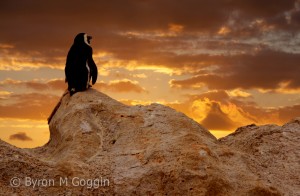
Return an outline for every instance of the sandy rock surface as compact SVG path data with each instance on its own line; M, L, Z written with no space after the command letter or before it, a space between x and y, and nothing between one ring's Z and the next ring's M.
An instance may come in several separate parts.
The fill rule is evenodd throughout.
M199 124L183 114L163 105L153 104L146 106L127 106L93 89L77 93L71 97L66 93L62 98L61 103L49 123L51 137L50 141L43 147L32 149L19 149L0 140L0 195L155 195L296 195L300 195L300 119L296 119L283 126L270 125L260 126L251 125L239 128L236 132L224 138L218 140Z

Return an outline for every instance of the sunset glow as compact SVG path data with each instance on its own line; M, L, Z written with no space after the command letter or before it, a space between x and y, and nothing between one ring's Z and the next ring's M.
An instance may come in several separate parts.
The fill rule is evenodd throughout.
M0 3L0 124L0 139L19 147L34 147L44 145L50 139L47 118L67 87L64 72L66 56L76 34L84 31L93 36L91 43L99 73L97 82L94 88L117 100L129 105L159 103L169 106L185 114L201 124L217 137L222 137L232 132L238 127L250 124L283 124L300 115L300 8L300 1L296 0L234 0L230 1L222 0L198 1L193 0L179 1L164 0L142 1L125 0L119 1L57 1L5 0Z

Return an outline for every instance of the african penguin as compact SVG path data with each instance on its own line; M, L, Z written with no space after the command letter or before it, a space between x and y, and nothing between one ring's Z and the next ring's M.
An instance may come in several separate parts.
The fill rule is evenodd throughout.
M74 42L69 51L67 56L65 70L66 82L68 82L68 89L71 96L75 93L79 91L83 91L90 87L90 80L92 79L93 86L96 82L98 73L97 67L92 57L92 52L93 54L92 48L90 45L90 40L93 38L85 33L80 33L75 37Z

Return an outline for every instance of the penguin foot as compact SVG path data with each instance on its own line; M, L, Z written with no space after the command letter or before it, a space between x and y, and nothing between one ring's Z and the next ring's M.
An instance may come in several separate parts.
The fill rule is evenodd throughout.
M73 87L70 91L70 96L71 96L76 93L75 87L74 89Z

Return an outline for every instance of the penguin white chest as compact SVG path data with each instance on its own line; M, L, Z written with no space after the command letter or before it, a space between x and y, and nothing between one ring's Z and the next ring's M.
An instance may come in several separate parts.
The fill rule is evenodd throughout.
M88 88L90 83L90 69L88 65L88 62L86 62L86 66L88 74L87 83L86 88Z

